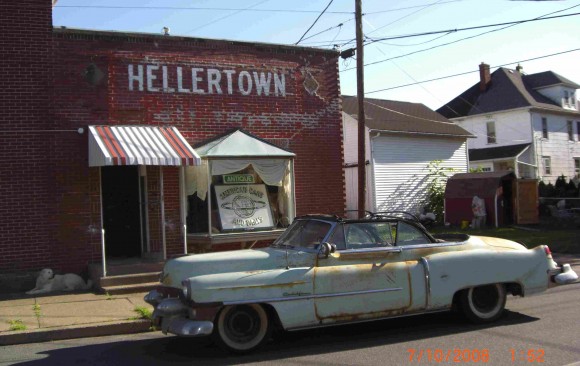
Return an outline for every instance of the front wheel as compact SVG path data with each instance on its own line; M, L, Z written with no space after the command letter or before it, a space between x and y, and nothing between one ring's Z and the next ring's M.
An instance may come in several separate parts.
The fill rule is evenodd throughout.
M501 284L491 284L487 285L474 287L465 290L461 293L460 300L461 309L467 318L474 323L487 323L497 320L503 313L506 301L506 292L505 287Z
M271 333L271 323L267 313L261 305L254 304L244 305L227 306L218 314L217 321L217 326L214 331L214 338L220 347L235 353L247 353L261 346Z

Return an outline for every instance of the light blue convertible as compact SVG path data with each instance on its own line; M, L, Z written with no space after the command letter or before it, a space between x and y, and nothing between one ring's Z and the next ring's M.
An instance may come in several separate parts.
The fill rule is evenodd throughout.
M162 275L162 286L146 295L145 300L154 306L153 323L164 332L182 336L197 336L212 335L218 344L231 351L241 353L250 351L260 346L269 336L274 327L291 330L450 310L453 306L459 308L469 320L476 322L491 322L502 316L507 294L526 296L544 291L553 286L575 282L578 277L568 264L558 265L552 258L549 248L543 244L530 250L515 242L497 238L460 235L435 238L415 219L408 215L374 214L365 219L350 220L332 216L314 215L299 217L269 248L192 255L170 260L166 263Z

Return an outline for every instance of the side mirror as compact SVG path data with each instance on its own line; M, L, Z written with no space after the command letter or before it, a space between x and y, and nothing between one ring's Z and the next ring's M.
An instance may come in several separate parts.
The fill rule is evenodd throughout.
M336 251L336 246L337 245L326 242L320 244L320 246L318 256L320 258L328 258L328 256Z

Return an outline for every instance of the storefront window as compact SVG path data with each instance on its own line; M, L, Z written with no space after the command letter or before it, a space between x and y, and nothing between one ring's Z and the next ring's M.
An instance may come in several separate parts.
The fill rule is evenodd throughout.
M292 165L292 159L275 159L255 158L253 159L227 159L203 160L202 166L186 168L187 215L187 233L192 234L218 234L263 231L286 228L294 218L294 203Z

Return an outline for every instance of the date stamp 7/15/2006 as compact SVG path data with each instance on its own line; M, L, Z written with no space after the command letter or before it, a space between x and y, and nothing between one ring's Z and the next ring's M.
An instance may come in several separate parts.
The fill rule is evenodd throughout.
M411 348L407 350L409 355L408 362L415 363L441 363L445 362L458 363L489 363L492 359L489 349L417 349ZM543 363L545 355L544 349L509 349L506 353L501 355L501 361L508 363L513 363L521 361L529 363ZM500 362L499 355L494 355L493 361Z

